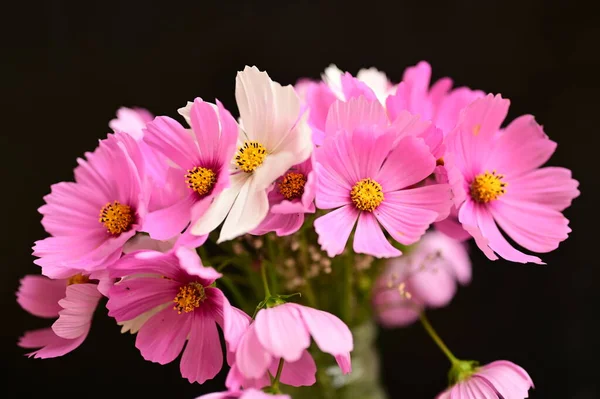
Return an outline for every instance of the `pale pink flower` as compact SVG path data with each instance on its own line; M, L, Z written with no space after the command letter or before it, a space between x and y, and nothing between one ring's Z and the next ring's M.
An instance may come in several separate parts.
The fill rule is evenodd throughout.
M20 338L18 345L24 348L40 348L27 355L42 359L62 356L74 350L81 345L87 336L90 328L93 314L102 295L99 291L96 283L90 282L89 278L72 270L73 275L67 279L57 279L53 280L43 276L29 275L22 279L17 294L17 301L23 309L35 316L43 318L58 318L51 327L26 332L24 336Z
M389 125L385 112L378 102L368 101L362 97L353 102L333 104L328 118L326 142L316 152L318 178L316 200L317 207L323 209L337 209L317 219L314 224L322 249L332 256L342 253L352 230L358 219L353 248L355 252L368 254L378 257L396 257L402 253L390 244L383 233L381 225L396 241L406 245L413 244L423 235L431 223L446 217L452 204L449 184L434 184L426 186L415 186L430 176L436 167L436 160L426 142L410 132L416 120L409 116L400 123Z
M509 361L496 361L484 366L476 368L473 373L460 379L457 383L438 395L436 399L524 399L529 397L528 392L534 385L529 375L523 368Z
M309 158L313 148L310 129L306 123L306 113L302 113L300 101L292 86L283 87L270 79L267 73L259 71L256 67L247 67L236 77L236 99L240 115L240 127L238 139L238 151L231 164L231 186L218 195L201 218L192 224L191 231L194 235L206 235L223 223L217 243L227 241L249 232L258 226L266 216L269 210L268 191L273 183L294 165L299 164ZM180 111L185 114L185 109Z
M561 213L579 194L577 181L571 178L571 170L555 167L540 168L555 151L556 143L549 139L531 115L520 116L503 129L499 130L508 111L509 101L498 96L489 95L484 98L475 101L464 110L456 127L446 140L447 154L445 158L449 181L452 187L459 220L463 226L474 238L480 249L492 260L497 259L496 253L507 260L524 263L530 262L543 263L538 257L526 254L514 248L500 232L499 227L519 245L533 252L544 253L554 250L569 234L568 220Z
M260 386L265 377L268 384L267 370L276 370L280 359L285 360L281 382L296 386L313 384L316 367L314 361L308 351L312 337L321 351L333 355L345 374L351 372L350 353L353 349L353 337L347 326L337 317L326 312L292 303L286 303L275 307L259 310L255 320L241 337L236 346L234 363L231 373L238 374L228 376L228 386L231 390L237 388L236 384L248 385L248 381L258 381L253 386Z
M273 231L279 236L284 236L292 234L299 230L304 222L305 217L305 213L315 213L315 207L314 203L317 177L314 168L314 156L312 156L301 164L295 165L276 181L273 188L268 195L269 201L269 212L265 218L258 227L250 233L260 235Z
M144 141L165 159L163 166L165 179L157 188L166 198L154 198L157 194L153 196L153 207L147 216L146 229L153 239L168 240L183 231L189 223L200 219L213 202L229 185L229 165L234 154L237 135L237 124L231 115L218 101L216 106L196 98L189 110L190 131L173 119L165 116L158 117L147 125Z
M249 317L239 310L231 306L221 291L210 285L222 275L212 268L203 266L195 251L182 247L172 251L164 253L143 250L126 255L109 268L111 278L121 278L109 292L107 307L111 316L121 323L145 315L145 320L137 324L136 346L146 360L163 364L169 363L176 359L187 343L180 364L181 375L191 382L203 382L214 377L221 369L223 362L217 324L222 328L227 342L236 342L241 334L248 327Z
M420 313L427 308L440 308L448 305L456 293L457 282L464 285L471 281L471 265L467 252L465 244L455 240L441 233L433 231L425 234L409 253L403 256L389 260L386 269L378 279L374 287L373 300L376 315L382 325L389 327L398 327L410 324L419 318Z
M142 156L136 142L125 133L116 133L101 141L98 148L92 153L86 153L86 160L78 159L79 166L74 170L75 182L62 182L51 186L51 193L44 198L46 203L38 211L43 215L42 224L51 237L35 242L33 255L40 257L33 262L42 267L43 274L53 278L61 278L68 277L73 269L91 272L101 269L119 259L124 243L143 227L147 209L148 195L144 180L144 168Z
M243 391L230 391L224 392L214 393L203 395L195 399L291 399L290 395L278 394L271 394L265 393L257 389L248 389Z
M122 107L117 110L116 117L109 122L109 127L115 132L119 131L127 133L132 136L135 140L140 141L143 137L143 130L148 122L155 118L148 110L141 108L132 108Z

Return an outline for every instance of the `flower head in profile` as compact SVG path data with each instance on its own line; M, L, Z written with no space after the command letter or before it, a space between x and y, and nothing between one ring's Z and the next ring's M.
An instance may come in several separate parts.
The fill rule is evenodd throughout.
M317 177L314 168L315 158L312 156L305 161L287 170L276 182L268 196L269 200L269 212L265 218L257 228L252 231L252 234L262 235L273 230L279 236L284 236L292 234L299 230L305 219L305 213L315 213L315 207L314 203Z
M289 385L298 386L311 385L315 383L316 366L308 350L312 337L321 351L333 355L345 374L351 371L350 353L353 349L353 337L347 326L337 317L326 312L292 303L287 303L260 310L257 314L255 320L240 338L235 348L234 363L228 379L228 387L235 390L240 386L256 388L267 385L269 381L267 371L275 372L280 361L284 361L281 377L281 382Z
M290 395L278 394L269 394L259 390L255 389L249 389L241 391L231 391L214 393L203 395L195 399L291 399Z
M322 249L332 256L342 253L356 223L353 248L355 252L381 257L397 257L401 252L389 243L383 232L382 227L397 241L406 245L413 244L423 235L431 223L446 217L452 204L449 184L419 185L436 169L436 160L429 147L423 139L407 132L413 124L389 125L383 109L378 103L359 98L356 103L334 105L328 118L327 137L324 145L316 150L318 181L317 185L316 204L319 209L336 209L317 219L314 224Z
M153 238L161 240L168 240L183 231L189 223L197 220L202 217L210 205L229 185L229 165L234 153L237 136L237 124L231 115L219 102L215 105L197 98L188 108L188 118L191 130L185 128L174 119L164 116L157 117L146 126L144 141L158 153L163 159L164 180L155 177L158 183L152 198L150 211L147 218L146 229Z
M571 178L571 170L555 167L540 168L555 151L556 144L548 138L531 115L520 116L501 131L501 125L508 111L509 101L499 96L489 95L475 101L464 110L456 127L446 139L447 150L446 165L449 181L452 186L460 223L474 238L480 249L492 260L497 259L496 254L507 260L524 263L530 262L543 263L538 257L521 252L511 245L502 234L500 229L519 245L532 252L547 253L557 248L560 242L566 239L570 230L567 219L561 214L579 194L577 181Z
M387 327L398 327L407 325L418 319L421 312L426 308L438 308L447 306L455 294L457 283L466 284L470 282L471 276L471 264L467 253L465 244L455 240L439 232L427 232L423 237L408 254L388 261L387 267L375 284L373 296L373 305L378 318L381 324Z
M58 318L51 327L26 332L24 336L20 338L18 345L24 348L40 348L27 355L42 359L62 356L74 350L81 345L87 336L90 329L93 314L102 295L99 291L97 281L91 280L88 276L72 270L73 276L66 278L53 280L43 276L29 275L22 279L17 294L17 301L21 307L34 316L45 318Z
M267 73L259 71L256 67L247 67L236 77L236 99L240 114L240 127L237 145L237 151L231 162L231 185L216 198L200 219L195 221L191 228L191 232L196 235L208 234L223 222L218 242L229 240L251 231L258 226L266 216L269 209L268 190L274 182L293 166L301 163L310 157L313 147L310 130L306 122L307 113L302 113L299 99L292 86L283 87L270 79Z
M201 265L200 259L195 252L184 247L165 253L143 250L126 255L109 268L111 278L122 278L110 290L107 306L110 315L120 323L138 318L135 324L137 329L136 346L146 360L163 364L171 363L184 350L180 365L181 374L191 382L203 382L214 377L221 370L223 359L217 325L223 329L226 341L230 342L245 330L248 324L249 317L239 310L231 306L221 291L211 285L220 275L215 269Z
M86 159L78 159L79 165L75 170L75 182L62 182L51 186L51 193L44 198L46 203L38 211L43 215L42 225L51 236L35 243L33 255L40 257L33 262L42 267L42 273L52 278L68 278L74 269L90 272L101 269L119 259L124 243L141 229L146 215L148 198L147 187L144 182L144 166L141 152L135 140L125 133L116 133L101 141L98 148L92 153L86 153Z
M455 382L452 386L440 394L436 399L479 399L483 398L496 399L524 399L529 397L528 393L529 389L533 388L533 383L527 372L519 366L509 361L496 361L484 366L478 367L471 362L461 362L455 365L452 370L450 376Z

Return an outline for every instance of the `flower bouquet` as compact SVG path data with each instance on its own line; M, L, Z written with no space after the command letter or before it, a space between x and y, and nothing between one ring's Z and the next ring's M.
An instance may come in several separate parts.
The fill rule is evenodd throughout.
M557 148L530 114L503 125L510 103L502 97L463 87L453 88L451 79L441 79L430 86L431 68L425 61L405 70L400 84L392 84L380 70L366 69L353 76L330 65L318 81L303 79L294 86L282 86L254 66L237 73L235 95L240 118L236 119L218 100L213 103L197 98L179 110L181 123L167 116L155 117L145 110L121 108L109 125L113 131L78 162L73 181L54 184L39 211L48 237L35 243L33 251L42 274L23 277L17 296L19 305L34 316L57 319L48 328L26 332L18 345L34 349L28 356L45 359L65 355L83 344L101 301L124 333L136 334L136 345L144 359L165 365L179 358L181 376L199 385L212 378L227 364L226 391L202 396L207 398L386 398L379 380L378 358L374 343L375 323L394 328L419 321L450 362L449 385L438 398L526 398L533 383L525 370L506 360L484 365L457 357L448 348L425 316L426 309L447 306L459 285L469 284L472 272L465 242L471 239L490 260L543 263L536 254L554 251L571 230L562 212L580 192L568 169L542 166Z

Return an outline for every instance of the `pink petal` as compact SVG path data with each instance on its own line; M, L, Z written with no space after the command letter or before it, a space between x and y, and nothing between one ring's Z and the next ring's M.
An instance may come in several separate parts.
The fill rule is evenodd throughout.
M194 154L197 150L197 145L183 126L173 119L165 116L158 116L151 122L146 125L146 133L144 136L144 141L158 152L162 153L166 157L171 161L177 165L183 170L191 169L196 166L197 160Z
M109 267L109 273L111 278L116 278L123 277L135 274L154 274L166 277L173 280L178 280L185 277L183 272L180 267L178 258L172 253L163 253L151 250L141 250L123 256L120 260Z
M19 346L25 348L42 348L28 354L29 357L44 359L58 357L62 356L74 350L82 344L86 337L87 333L71 340L58 337L51 328L45 328L43 329L35 330L26 332L24 336L21 337L18 343Z
M539 167L547 161L554 152L556 148L556 143L548 139L540 125L536 123L532 115L524 115L514 120L504 129L495 142L493 148L484 166L489 169L493 169L504 175L509 182L511 177L520 175L533 170Z
M210 379L214 378L222 368L223 362L223 358L220 340L215 321L206 312L200 311L194 311L189 339L181 360L180 367L181 373L184 378L187 378L190 383L197 382L201 384Z
M573 179L570 169L555 167L546 167L529 172L516 178L510 179L508 189L501 199L534 203L540 205L549 207L558 211L562 211L571 205L572 200L580 195L578 188L579 182Z
M385 110L375 98L370 100L362 96L352 98L345 102L339 100L334 102L329 109L326 124L326 131L328 135L334 135L341 131L352 132L358 128L371 128L375 127L384 128L388 125L388 119Z
M456 217L450 216L443 220L434 223L435 229L441 232L449 237L459 241L465 241L471 238L471 236L462 226L458 221ZM452 216L452 210L451 213Z
M239 369L235 363L233 363L228 374L226 378L225 385L230 391L239 391L242 387L246 390L253 388L260 389L263 387L270 385L270 379L266 371L263 376L257 379L253 379L247 378L239 371Z
M317 201L317 206L322 207L318 204L322 199L320 194L324 184L334 183L333 189L337 191L343 188L347 188L346 192L349 193L353 185L364 177L360 175L356 166L359 162L359 149L353 148L353 145L351 132L339 133L336 137L328 137L323 146L318 149L316 156L318 167L317 172L319 176L318 182ZM320 176L323 170L325 171L324 176Z
M486 95L482 91L472 90L466 87L461 87L454 90L441 100L435 113L433 121L437 127L441 129L446 134L450 132L455 126L458 120L461 111L476 99L484 97Z
M132 108L122 107L117 110L116 114L117 118L113 119L109 122L109 126L112 130L117 131L125 132L132 136L135 140L140 140L143 135L142 129L147 125L145 124L150 121L155 117L150 112L142 108Z
M495 251L499 255L505 259L513 262L526 263L530 262L534 263L543 264L543 262L537 257L524 254L513 247L501 234L493 218L488 209L480 205L475 205L474 208L477 224L485 238L489 240L489 247ZM464 205L459 212L459 219L460 217L460 212L465 209Z
M193 314L186 313L180 314L170 306L153 316L142 326L137 335L136 346L140 351L144 359L164 365L174 360L182 350L188 335L192 326Z
M310 344L310 339L309 332L305 327L299 312L293 304L287 303L273 308L260 310L257 315L254 323L258 339L263 347L275 358L282 358L287 361L293 362L299 360L302 355L303 350L307 349Z
M356 97L363 96L369 100L374 101L378 101L376 96L372 89L363 82L356 78L351 75L351 74L347 72L341 75L341 85L343 94L345 99L348 100Z
M257 228L250 232L255 235L262 235L271 232L275 232L278 237L290 235L298 231L304 222L304 213L276 214L272 213L272 207L269 213Z
M217 312L222 312L222 317L216 316L215 318L222 328L228 351L235 352L241 338L249 326L251 319L246 313L236 307L232 306L221 290L217 288L206 288L207 293L207 297L210 297L213 302Z
M307 328L320 350L333 356L342 355L352 351L354 346L352 334L344 322L334 315L323 311L303 306L289 303L281 306L289 306L296 309L300 314Z
M144 231L148 232L153 239L164 241L172 238L181 233L190 222L191 214L191 208L197 200L191 192L188 195L167 207L148 213L144 222Z
M66 296L58 302L63 309L59 312L60 316L52 326L53 331L60 337L67 339L75 339L82 335L86 335L90 328L92 318L102 294L98 290L96 284L74 284L66 287Z
M482 379L475 376L468 381L461 383L460 387L468 395L466 396L474 399L498 399L497 394L493 386Z
M21 279L19 289L17 293L17 301L22 308L31 314L38 317L50 318L57 317L60 310L62 309L58 303L65 296L66 282L64 279L54 280L48 279L47 277L34 275L28 275Z
M402 189L422 181L434 171L436 165L436 161L424 141L413 137L406 137L399 142L395 148L389 155L380 170L374 178L382 185L384 193L397 190Z
M491 260L497 260L498 258L490 246L490 240L486 237L484 235L478 223L477 218L476 203L469 199L463 203L458 212L458 218L463 227L474 239L479 249Z
M315 202L318 208L323 209L331 209L340 207L351 203L350 193L353 186L349 182L349 181L336 174L331 172L322 164L317 164L315 168L317 176L317 185Z
M346 354L336 355L335 357L336 361L342 372L342 374L348 374L352 372L351 358L350 353L344 353Z
M180 247L175 250L175 253L183 270L191 276L195 276L200 277L203 281L204 285L209 285L223 275L211 267L207 267L203 265L200 258L195 250L184 247Z
M305 100L309 108L309 119L308 121L313 131L313 142L317 145L322 145L325 137L326 123L331 104L335 103L336 97L335 95L324 82L319 83L310 83L307 88Z
M131 320L140 315L157 307L166 303L171 303L177 294L181 283L168 279L153 277L140 277L134 278L126 279L114 285L109 292L109 299L106 306L109 311L109 316L113 317L119 322ZM174 306L169 306L170 310Z
M258 338L255 324L252 324L241 338L239 342L235 356L235 362L240 372L245 378L258 379L265 375L273 359L270 353L263 347Z
M417 298L427 306L434 308L444 307L448 305L456 292L456 282L453 273L444 260L440 260L427 263L423 263L424 269L414 272L407 281L406 291Z
M313 358L307 350L304 350L299 360L292 362L285 362L283 367L280 381L284 384L296 387L305 386L313 386L316 382L316 375L317 369L316 364ZM279 361L275 360L272 364L270 371L272 375L276 375Z
M353 227L358 218L359 213L353 205L347 205L342 207L316 219L314 223L314 228L318 235L318 242L321 246L322 250L326 251L329 257L341 254L345 247Z
M190 111L190 123L198 145L198 150L200 154L200 159L203 164L212 165L217 165L221 163L221 160L217 158L219 146L220 134L220 125L216 106L206 102L197 97L194 101ZM229 136L232 156L235 143Z
M403 253L390 244L385 236L374 215L369 212L361 212L355 233L353 246L354 252L368 254L380 258L386 258L399 256Z

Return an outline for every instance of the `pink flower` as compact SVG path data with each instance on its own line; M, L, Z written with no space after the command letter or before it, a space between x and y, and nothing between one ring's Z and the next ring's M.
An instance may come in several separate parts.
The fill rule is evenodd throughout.
M290 395L286 395L280 394L281 395L268 394L256 389L250 389L242 391L230 391L224 392L214 393L203 395L196 399L291 399Z
M447 306L455 294L457 281L463 285L469 283L471 278L471 264L464 244L438 232L428 232L408 254L398 258L391 259L385 271L378 279L374 288L373 303L378 318L382 325L389 327L398 327L410 324L419 318L419 314L426 308L437 308Z
M528 390L533 387L533 383L527 372L519 366L509 361L496 361L478 368L459 379L457 383L438 395L436 399L493 399L497 398L508 399L521 399L528 398Z
M117 260L126 241L142 228L147 208L147 193L143 178L144 170L142 156L136 143L130 136L122 133L108 135L107 139L100 141L99 147L92 153L86 153L86 160L78 159L79 165L75 170L75 182L62 182L52 186L51 193L44 198L46 203L38 211L43 215L42 224L51 237L35 242L33 255L40 257L33 262L42 267L43 274L53 278L64 278L70 276L72 269L83 270L88 272L98 270Z
M252 234L261 235L274 230L278 236L284 236L292 234L299 230L304 222L305 213L315 213L315 207L314 202L316 187L316 174L314 171L314 156L303 162L290 168L286 173L277 180L273 188L269 194L269 212L266 217L257 228L252 231Z
M138 251L125 256L109 268L111 278L122 278L109 292L109 299L107 306L110 315L120 323L140 317L144 320L136 325L137 333L136 346L146 360L163 364L173 362L188 341L180 363L181 374L191 382L203 382L214 377L222 367L223 360L217 327L217 323L222 328L227 342L235 342L248 325L249 317L239 310L231 306L221 291L210 285L222 275L210 267L204 267L196 253L189 249L182 247L165 254L153 251Z
M164 183L157 188L170 196L159 201L166 206L154 208L147 216L146 228L152 237L161 240L167 240L180 233L190 222L200 218L218 195L229 186L229 165L234 154L237 135L237 124L229 112L218 101L216 106L197 98L191 106L189 120L192 128L190 132L175 120L164 116L158 117L147 125L144 141L167 160L163 165L166 177Z
M512 246L504 237L498 227L519 245L533 252L544 253L554 250L569 234L568 220L561 213L579 194L577 181L571 178L571 172L567 169L555 167L538 168L555 152L556 144L548 138L531 115L520 116L501 131L500 127L507 114L509 101L498 96L489 95L485 98L477 100L464 110L456 127L447 138L448 153L446 159L449 181L452 186L459 219L463 226L474 238L480 249L492 260L497 259L496 253L507 260L524 263L530 262L541 263L540 258L523 253Z
M43 276L31 275L24 277L21 281L17 296L17 301L21 307L31 314L43 318L58 318L50 328L29 331L19 340L18 345L24 348L40 348L27 355L42 359L62 356L74 350L83 343L89 331L93 314L102 295L98 290L98 285L90 282L89 278L80 274L74 274L70 278L53 280Z
M235 347L235 359L231 373L240 373L236 376L228 377L228 388L234 389L239 387L231 384L230 379L241 380L250 381L258 381L254 387L260 386L263 380L268 383L267 371L276 369L280 359L285 361L282 371L282 382L293 386L312 385L315 381L316 365L307 350L312 337L321 351L334 355L344 374L351 372L350 353L353 349L353 337L347 326L337 317L326 312L292 303L286 303L275 307L259 310L255 320L245 332Z
M452 204L449 185L441 184L413 187L432 174L436 166L436 161L425 141L408 132L416 120L408 118L401 124L388 125L387 117L379 104L360 98L353 103L337 103L332 106L327 125L327 137L324 145L316 150L318 181L317 185L316 206L322 209L337 209L315 220L315 229L319 236L319 244L331 257L342 253L352 230L358 219L353 248L355 252L368 254L378 257L394 257L402 253L387 241L381 226L397 241L406 245L416 242L425 232L431 223L446 217Z

